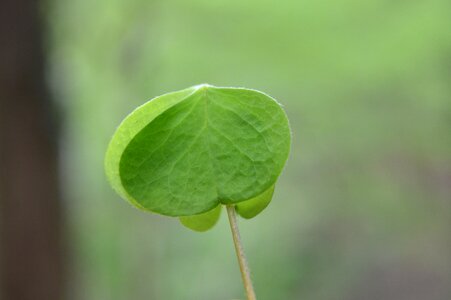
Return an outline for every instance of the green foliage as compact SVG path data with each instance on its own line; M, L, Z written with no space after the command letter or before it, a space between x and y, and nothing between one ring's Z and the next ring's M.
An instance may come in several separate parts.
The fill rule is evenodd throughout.
M180 217L180 222L185 226L195 231L202 232L207 231L215 225L219 219L223 205L219 205L215 208L205 213L199 214L200 215L188 216Z
M105 170L112 186L120 196L129 201L136 206L143 209L138 201L134 200L126 191L122 185L119 173L119 166L122 153L137 133L138 133L161 112L167 109L184 98L187 95L193 91L189 89L177 92L171 93L155 98L150 102L137 108L136 110L125 119L116 131L111 141L107 150L105 162Z
M166 94L151 100L134 111L122 122L112 139L106 155L105 166L106 172L113 187L120 195L138 208L170 216L199 216L182 219L182 223L195 230L202 231L213 226L219 216L216 211L219 204L227 205L241 203L245 203L237 209L246 218L252 218L265 208L271 199L274 185L287 159L290 147L290 131L287 117L278 103L266 94L253 90L241 88L222 88L205 85L200 85L177 92Z
M273 185L267 190L261 194L252 199L236 204L236 210L239 215L244 218L249 219L253 218L257 215L267 207L271 201L274 193L275 186Z

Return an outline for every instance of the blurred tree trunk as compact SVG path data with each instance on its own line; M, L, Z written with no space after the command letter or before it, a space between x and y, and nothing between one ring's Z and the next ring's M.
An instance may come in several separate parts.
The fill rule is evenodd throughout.
M50 103L44 78L43 29L39 15L39 1L27 0L1 0L0 5L0 260L0 300L55 300L62 299L63 291L62 241L62 232L57 170L56 132L51 120Z

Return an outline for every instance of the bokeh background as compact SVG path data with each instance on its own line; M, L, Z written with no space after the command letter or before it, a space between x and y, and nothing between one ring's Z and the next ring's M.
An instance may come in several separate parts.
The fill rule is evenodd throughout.
M62 299L107 300L138 299L174 300L245 299L225 213L213 230L202 234L191 232L174 219L145 213L133 208L115 194L108 185L103 172L103 158L109 140L120 121L137 106L157 95L202 83L224 86L243 86L264 91L282 102L290 120L294 135L291 156L278 184L273 202L261 215L240 225L258 299L361 300L451 300L451 3L447 0L413 0L409 1L353 0L320 1L216 0L52 0L39 5L44 24L42 37L45 60L45 77L60 125L58 148L63 249L60 253L64 270Z

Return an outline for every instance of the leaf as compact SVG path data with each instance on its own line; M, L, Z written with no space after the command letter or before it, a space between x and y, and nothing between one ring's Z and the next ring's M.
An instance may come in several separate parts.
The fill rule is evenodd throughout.
M163 111L182 100L189 94L194 92L194 88L189 88L184 90L163 95L152 100L139 107L126 117L117 129L110 142L105 157L105 172L114 190L123 198L130 201L133 205L145 210L145 208L140 205L138 201L134 200L125 190L122 185L119 173L119 164L122 153L134 136Z
M107 151L105 163L106 172L113 187L120 195L134 205L144 210L171 216L189 216L201 214L209 211L221 204L235 204L254 198L274 185L284 166L290 149L290 131L287 117L278 103L266 94L253 90L241 88L223 88L206 85L201 85L177 92L164 95L151 100L130 114L121 124L114 135Z
M256 216L261 212L268 206L272 199L275 187L275 184L263 193L254 198L237 204L236 209L237 213L243 218L250 219Z
M223 205L219 205L212 210L198 215L190 216L184 216L179 218L181 223L185 226L195 231L202 232L207 231L215 225L219 219Z

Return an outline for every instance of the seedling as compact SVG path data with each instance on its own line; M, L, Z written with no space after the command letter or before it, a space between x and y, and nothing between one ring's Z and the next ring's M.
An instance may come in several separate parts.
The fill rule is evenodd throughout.
M212 228L218 220L223 206L226 207L236 251L247 297L250 300L256 299L252 284L237 225L236 212L242 217L248 219L255 217L268 205L272 198L276 182L286 162L290 148L290 130L288 120L281 106L271 97L261 92L249 89L216 87L204 84L157 97L139 107L124 119L116 131L110 143L106 154L105 165L106 173L112 186L119 195L138 208L147 211L173 217L179 217L182 224L190 229L201 232Z

